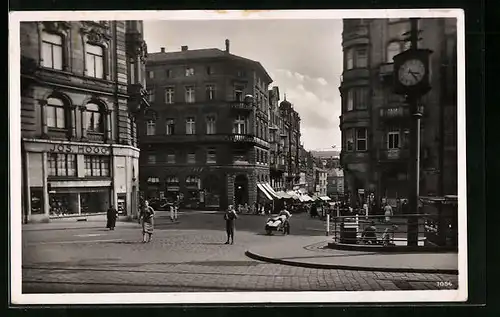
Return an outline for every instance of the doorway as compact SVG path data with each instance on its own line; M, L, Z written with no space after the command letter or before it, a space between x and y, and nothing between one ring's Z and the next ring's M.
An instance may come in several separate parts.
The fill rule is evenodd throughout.
M237 176L236 177L234 183L234 199L236 207L239 205L243 205L248 202L248 179L246 175L241 174Z

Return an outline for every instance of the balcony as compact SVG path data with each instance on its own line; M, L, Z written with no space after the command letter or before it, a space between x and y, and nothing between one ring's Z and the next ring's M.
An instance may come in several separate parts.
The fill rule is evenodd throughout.
M346 28L342 34L342 40L343 38L342 46L345 47L349 47L355 45L360 45L364 44L365 45L369 44L369 34L368 27L359 25L354 25L351 27Z
M386 122L388 121L397 120L408 119L410 118L410 114L409 109L407 106L395 106L391 107L383 108L379 109L379 119Z
M237 143L253 143L253 144L257 143L257 139L256 137L252 135L242 134L235 134L231 135L228 135L228 139L230 142Z
M230 103L230 107L232 110L241 111L250 112L254 110L254 105L252 104L248 104L242 101L233 101L231 102Z
M390 162L405 161L409 160L409 149L403 148L398 148L394 149L379 149L378 154L378 161L381 162Z

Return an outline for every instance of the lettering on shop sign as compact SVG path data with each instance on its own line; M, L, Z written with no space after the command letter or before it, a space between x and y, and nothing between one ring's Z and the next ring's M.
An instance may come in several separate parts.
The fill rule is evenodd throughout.
M104 147L88 145L82 145L60 144L54 144L52 148L49 149L49 152L54 153L60 153L83 154L96 154L105 155L109 154L109 147Z

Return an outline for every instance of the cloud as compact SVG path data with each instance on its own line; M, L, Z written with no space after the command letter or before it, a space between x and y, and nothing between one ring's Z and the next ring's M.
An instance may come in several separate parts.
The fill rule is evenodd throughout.
M328 84L328 82L323 78L321 77L316 79L319 84L323 86L329 85Z

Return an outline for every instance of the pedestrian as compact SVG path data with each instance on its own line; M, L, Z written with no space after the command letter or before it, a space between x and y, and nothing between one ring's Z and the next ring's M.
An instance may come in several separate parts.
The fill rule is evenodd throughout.
M377 237L376 232L377 230L374 221L371 221L370 225L366 227L363 231L361 238L364 243L367 244L375 244L377 241Z
M285 208L282 209L278 215L279 216L285 216L283 226L283 232L285 235L289 235L290 233L290 224L289 219L290 219L292 215L286 208L286 205Z
M170 218L172 222L177 221L178 209L177 204L178 203L174 202L170 205Z
M109 230L114 230L115 227L118 214L118 212L114 207L112 204L109 209L107 211L107 223L106 228L111 229Z
M151 241L154 227L154 215L155 211L154 210L150 205L149 207L149 202L145 199L143 208L141 210L141 214L140 216L142 220L143 242L143 243L147 243Z
M393 214L392 207L388 204L390 203L386 203L384 210L385 222L390 222L392 214Z
M383 244L385 246L393 246L395 245L394 240L395 231L397 230L398 226L393 224L391 227L387 227L384 231L382 238Z
M226 221L226 226L227 240L224 244L233 244L234 242L235 221L238 217L235 210L233 205L230 205L227 211L224 216L224 220Z

